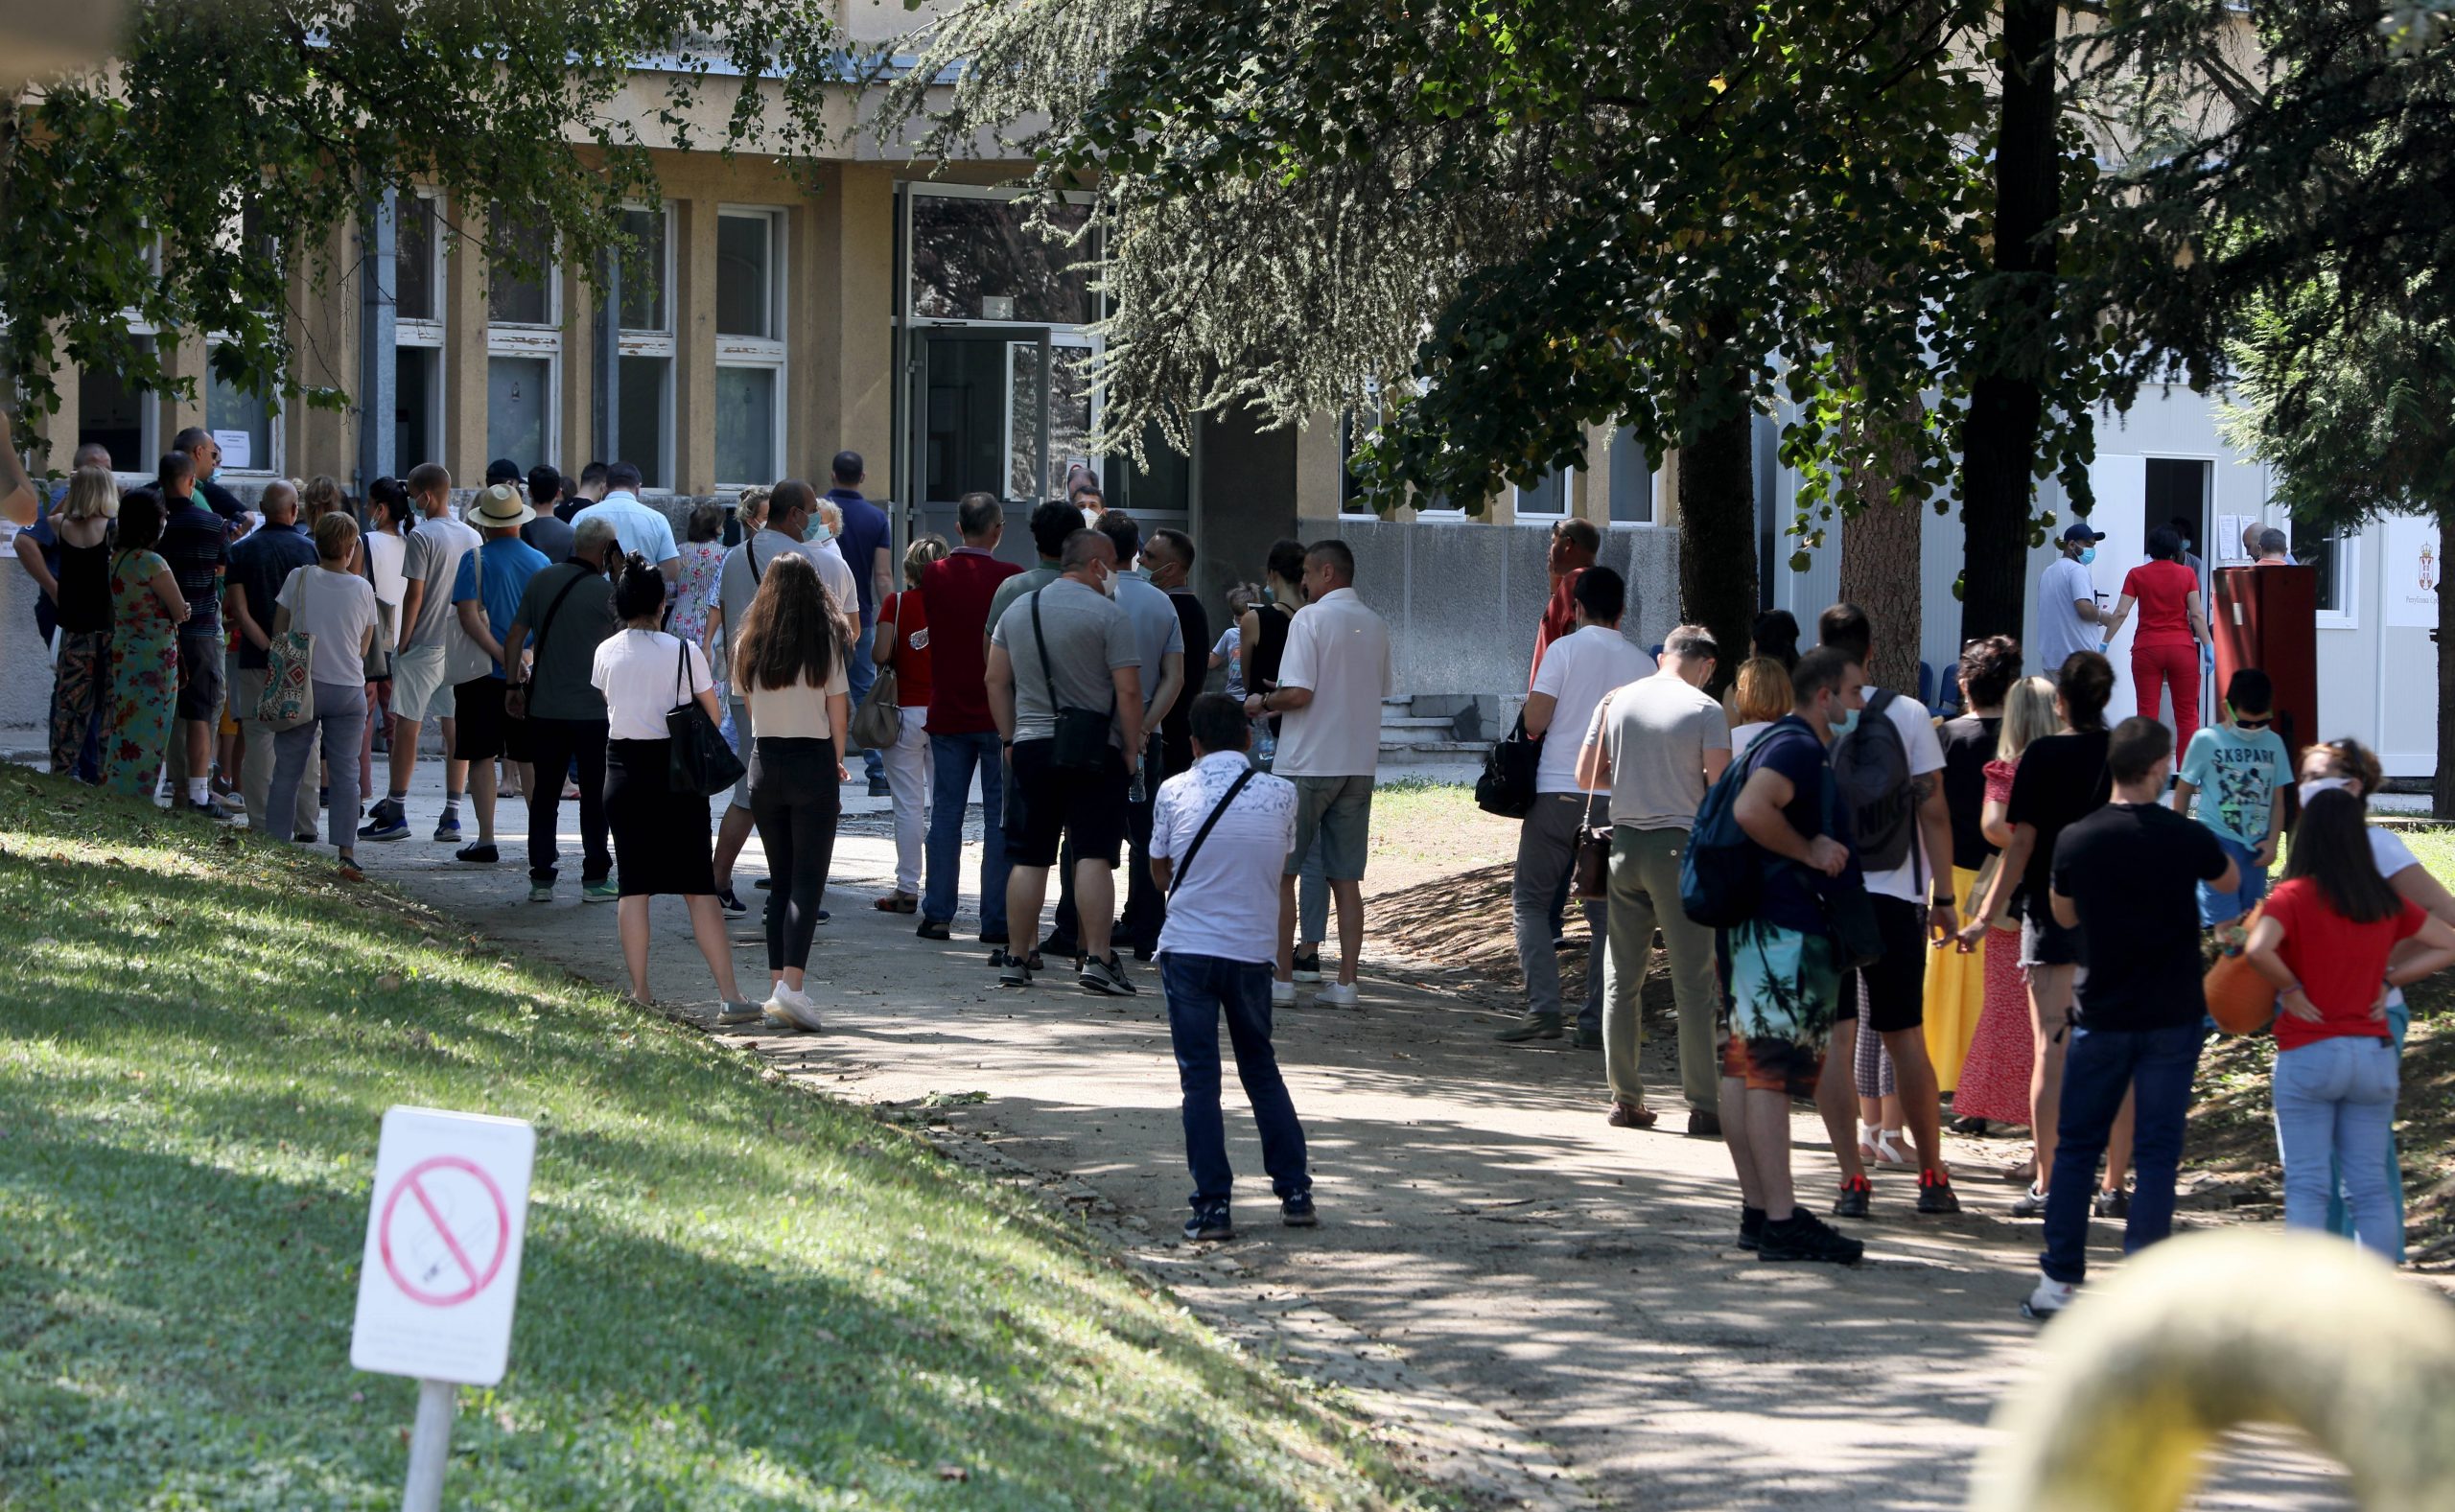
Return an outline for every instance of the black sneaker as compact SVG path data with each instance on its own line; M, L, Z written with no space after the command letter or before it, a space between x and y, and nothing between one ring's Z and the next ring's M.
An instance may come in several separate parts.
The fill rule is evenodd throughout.
M951 941L950 928L948 921L929 919L924 917L916 927L916 935L919 939L940 942Z
M1865 1175L1844 1178L1838 1197L1833 1206L1832 1211L1835 1216L1855 1219L1865 1219L1870 1215L1871 1186Z
M1073 937L1063 936L1053 930L1050 934L1042 940L1038 947L1038 953L1053 957L1080 962L1085 953L1078 940Z
M978 943L1000 946L1011 944L1010 932L1005 929L992 930L984 929L977 937Z
M748 909L731 886L717 889L714 896L724 916L728 918L740 918L746 916Z
M1940 1171L1923 1171L1921 1175L1916 1208L1917 1213L1930 1215L1954 1214L1961 1211L1961 1206L1948 1177Z
M1102 995L1122 996L1137 995L1137 989L1127 975L1124 965L1114 951L1105 960L1091 958L1085 962L1078 975L1079 984L1087 990Z
M2127 1220L2130 1210L2130 1195L2126 1189L2117 1188L2113 1190L2100 1190L2093 1198L2094 1217L2111 1220Z
M479 841L463 846L455 852L456 859L464 863L480 864L495 864L501 860L497 846L493 842Z
M1320 983L1322 979L1318 946L1296 954L1293 958L1292 975L1294 980L1302 983Z
M1281 1200L1282 1221L1285 1226L1306 1228L1318 1226L1319 1219L1310 1190L1291 1195Z
M1026 988L1032 985L1033 979L1032 969L1027 961L1006 952L1000 952L997 963L1000 986L1007 987Z
M1760 1249L1762 1233L1765 1223L1766 1215L1764 1209L1743 1205L1736 1246L1744 1251L1756 1251Z
M1757 1253L1761 1262L1815 1262L1856 1266L1864 1256L1864 1243L1846 1236L1801 1208L1785 1221L1767 1221L1762 1226Z
M1228 1240L1234 1237L1228 1205L1222 1203L1210 1207L1195 1209L1182 1227L1182 1236L1187 1243L1201 1243Z

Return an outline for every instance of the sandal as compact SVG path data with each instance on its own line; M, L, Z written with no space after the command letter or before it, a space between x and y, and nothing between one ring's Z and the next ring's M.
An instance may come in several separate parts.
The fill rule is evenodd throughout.
M1903 1130L1878 1129L1873 1159L1880 1164L1906 1168L1917 1163L1910 1154L1894 1142L1897 1135L1904 1134Z
M877 898L873 905L877 911L895 914L910 915L917 912L920 900L916 896L898 891L887 896Z

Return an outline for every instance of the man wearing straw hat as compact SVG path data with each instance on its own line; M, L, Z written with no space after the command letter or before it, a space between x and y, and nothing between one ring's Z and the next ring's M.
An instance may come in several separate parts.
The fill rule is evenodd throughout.
M519 765L527 756L520 722L505 719L503 638L516 618L529 580L550 564L545 555L520 539L520 528L536 517L517 487L498 482L480 491L462 518L483 537L481 547L461 558L452 595L462 627L473 645L489 660L489 668L454 685L454 698L457 716L453 757L470 762L469 790L479 836L455 852L462 862L492 863L500 860L494 830L498 792L497 758ZM515 770L515 780L525 788L526 776Z

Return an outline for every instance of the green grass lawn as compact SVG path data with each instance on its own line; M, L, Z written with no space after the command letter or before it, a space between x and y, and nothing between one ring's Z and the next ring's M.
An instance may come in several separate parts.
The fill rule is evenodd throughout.
M415 1384L349 1368L349 1333L380 1114L399 1103L531 1119L540 1138L510 1373L497 1389L463 1391L447 1500L486 1507L1379 1506L1418 1502L1338 1402L1251 1362L1117 1268L1087 1234L1038 1202L963 1174L904 1132L763 1077L755 1059L499 951L377 890L344 890L302 858L13 770L0 783L0 1504L12 1507L370 1507L397 1504Z

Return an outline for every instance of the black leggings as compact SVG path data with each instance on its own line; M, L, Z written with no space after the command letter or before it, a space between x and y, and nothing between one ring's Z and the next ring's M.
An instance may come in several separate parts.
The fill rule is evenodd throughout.
M760 737L755 738L749 769L750 806L773 879L764 919L770 970L806 969L841 810L836 748L833 739Z

